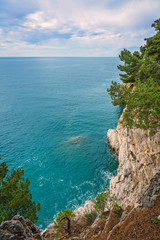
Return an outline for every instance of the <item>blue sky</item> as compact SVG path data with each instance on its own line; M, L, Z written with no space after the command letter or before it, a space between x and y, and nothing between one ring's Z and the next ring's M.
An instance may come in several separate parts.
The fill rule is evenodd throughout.
M117 56L124 47L133 51L138 49L140 45L144 45L144 38L154 35L154 31L151 27L152 22L160 17L160 0L0 0L0 57L15 56L73 56L96 57L106 57Z

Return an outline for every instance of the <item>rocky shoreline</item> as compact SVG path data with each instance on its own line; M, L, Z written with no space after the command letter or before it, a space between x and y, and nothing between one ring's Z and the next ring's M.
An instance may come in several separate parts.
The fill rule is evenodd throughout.
M147 137L147 132L140 129L135 128L131 129L123 126L123 113L120 118L116 129L109 129L107 133L107 139L112 149L118 156L119 166L117 171L117 175L111 179L109 191L116 195L119 199L119 205L124 209L129 209L133 211L137 208L150 208L154 206L158 202L159 204L160 190L160 145L157 144L160 138L160 131L151 137ZM94 202L90 201L86 201L84 205L74 211L77 219L83 218L84 214L92 212L94 206ZM90 230L87 230L82 239L92 239L88 234L95 228L100 224L98 218L92 226L91 226ZM125 210L122 215L121 223L123 222L129 213L131 214L129 210ZM104 230L101 229L101 234L104 235ZM110 213L112 217L113 213ZM49 231L52 231L51 227ZM44 239L50 239L49 237Z
M158 144L160 137L160 131L151 137L147 137L147 132L140 129L131 129L123 126L123 113L118 122L117 128L113 130L109 128L107 135L108 141L111 147L118 157L119 165L116 176L111 179L109 191L117 196L119 200L118 204L120 207L118 211L114 209L106 209L95 220L91 225L88 225L83 215L93 213L95 203L92 201L86 201L83 207L74 210L75 216L71 221L72 231L71 236L63 235L57 238L52 226L49 227L40 234L39 229L28 220L24 220L21 216L15 216L12 220L4 222L0 226L0 239L5 240L55 240L59 239L86 240L113 240L143 239L158 240L160 235L160 228L155 228L151 220L155 215L160 217L160 145ZM132 235L132 231L136 232ZM147 235L147 239L143 237Z

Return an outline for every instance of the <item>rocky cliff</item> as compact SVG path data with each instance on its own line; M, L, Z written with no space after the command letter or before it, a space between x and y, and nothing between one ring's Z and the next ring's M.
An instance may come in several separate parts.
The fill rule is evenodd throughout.
M110 184L110 188L111 192L120 198L120 205L124 208L128 206L135 207L139 205L147 207L152 207L158 195L160 195L160 146L158 143L160 140L160 131L151 137L147 137L147 132L143 130L134 128L132 129L123 126L123 114L118 122L118 127L114 130L108 130L107 137L111 147L118 156L119 165L116 177L112 178Z

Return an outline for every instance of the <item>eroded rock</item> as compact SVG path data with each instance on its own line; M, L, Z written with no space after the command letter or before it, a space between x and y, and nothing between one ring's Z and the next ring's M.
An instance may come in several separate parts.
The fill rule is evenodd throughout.
M6 221L1 223L0 228L0 239L3 240L42 240L42 238L38 227L36 226L28 219L25 220L22 216L17 215L13 217L12 220Z
M152 207L157 199L158 197L159 199L160 193L160 171L157 171L152 177L150 181L148 186L146 186L145 190L144 190L142 202L143 203L143 207L148 208Z
M79 218L83 216L84 214L88 214L89 213L93 210L96 208L94 208L95 204L93 201L89 200L90 201L86 201L84 205L84 206L78 208L74 210L75 214L76 214L75 218Z

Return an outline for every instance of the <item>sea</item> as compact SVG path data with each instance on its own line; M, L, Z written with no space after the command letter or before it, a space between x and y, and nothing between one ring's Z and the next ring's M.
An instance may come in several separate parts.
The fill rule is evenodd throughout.
M106 139L107 130L111 128L114 129L117 125L117 121L121 113L121 109L112 105L110 97L106 90L110 86L112 81L119 81L119 73L117 67L119 60L118 58L57 58L0 58L0 152L2 160L6 162L10 170L13 168L23 167L25 172L24 176L29 178L30 182L30 190L33 200L41 204L41 208L38 214L39 219L37 223L41 230L46 228L53 220L59 211L67 208L74 209L84 204L86 200L94 200L97 194L109 188L110 179L116 174L118 163L117 158L112 151Z

